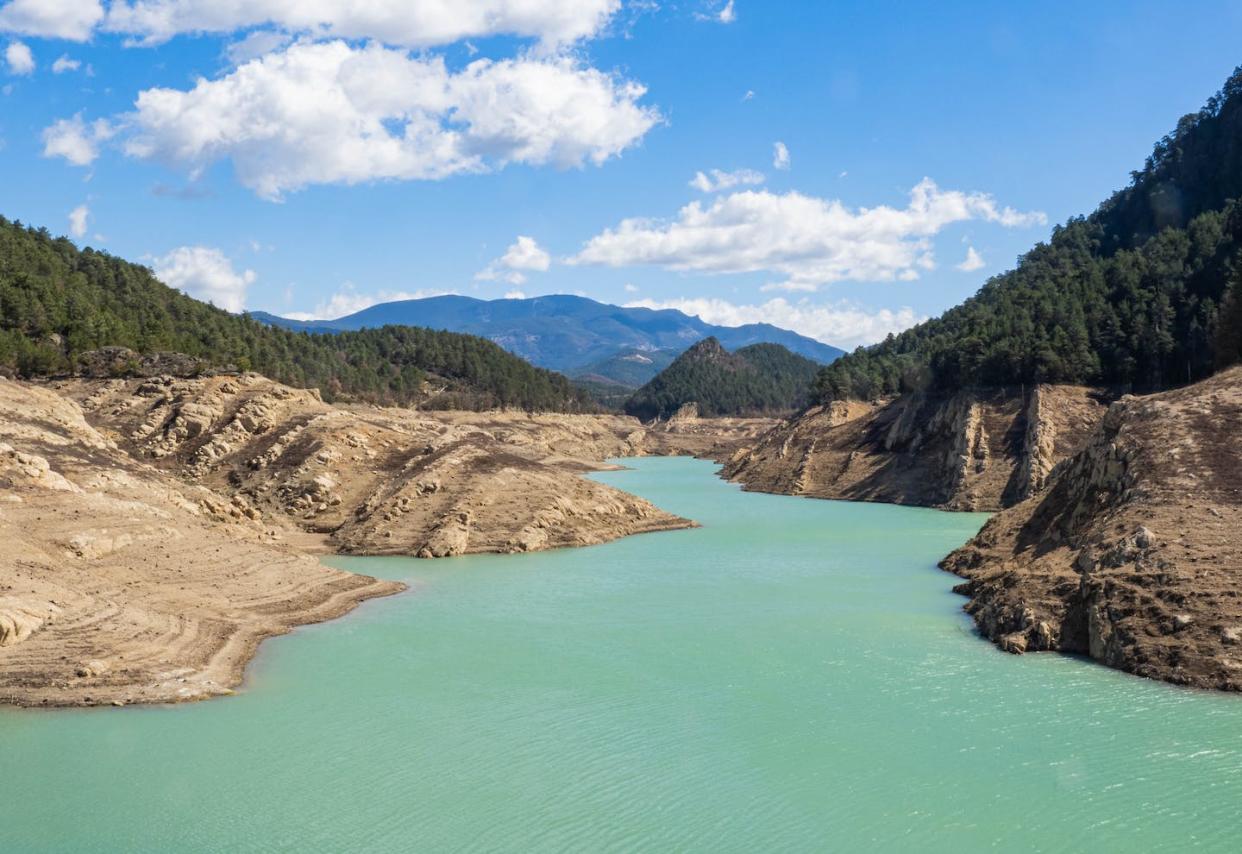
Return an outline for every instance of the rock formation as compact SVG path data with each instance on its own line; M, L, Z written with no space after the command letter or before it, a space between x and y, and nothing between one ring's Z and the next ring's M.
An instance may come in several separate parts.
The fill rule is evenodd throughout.
M1126 397L1112 406L1081 451L1054 467L1044 491L993 518L972 541L947 557L943 567L970 580L957 589L971 598L967 608L983 633L1011 652L1055 650L1085 654L1108 665L1140 675L1198 687L1242 690L1242 444L1242 368L1235 368L1201 383L1148 397Z
M959 510L995 510L1015 503L1038 489L1053 464L1079 449L1104 410L1102 392L1074 386L1038 386L1027 393L962 391L955 394L913 394L878 404L841 401L813 408L771 431L727 463L724 475L752 490L822 497L922 505Z

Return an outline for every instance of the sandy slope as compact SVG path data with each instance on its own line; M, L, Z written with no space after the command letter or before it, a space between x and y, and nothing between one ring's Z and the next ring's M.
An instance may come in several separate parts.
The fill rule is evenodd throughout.
M298 625L336 617L368 598L398 592L402 585L334 570L283 545L260 522L232 515L228 500L202 487L186 484L136 462L86 423L78 406L47 390L0 379L0 673L0 702L34 705L98 704L189 700L225 693L238 684L258 642Z

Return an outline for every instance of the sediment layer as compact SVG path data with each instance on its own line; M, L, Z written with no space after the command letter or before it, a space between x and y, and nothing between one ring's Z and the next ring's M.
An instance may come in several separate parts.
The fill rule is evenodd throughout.
M964 391L954 394L919 393L880 403L840 402L813 408L764 435L753 447L739 451L725 466L724 475L751 490L827 498L909 504L957 510L993 511L1012 505L1037 492L1056 463L1080 449L1104 411L1108 394L1085 387L1043 385L1020 391Z

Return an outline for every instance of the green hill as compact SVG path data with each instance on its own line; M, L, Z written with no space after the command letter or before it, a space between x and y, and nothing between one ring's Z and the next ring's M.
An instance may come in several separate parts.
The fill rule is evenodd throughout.
M788 413L805 406L812 381L820 367L819 363L795 354L779 344L754 344L729 353L713 336L697 343L677 358L663 371L626 401L625 412L644 420L670 417L684 404L696 403L702 416L732 416Z
M1119 385L1147 391L1198 380L1242 356L1242 204L1242 80L1241 67L1199 112L1182 117L1174 131L1158 142L1141 170L1132 173L1132 181L1089 216L1071 219L1020 259L1016 269L990 279L975 296L945 314L872 347L856 351L824 368L816 382L816 398L869 398L927 387L1002 386L1039 382Z
M0 372L26 377L67 373L77 369L85 354L103 347L125 347L144 354L170 350L197 358L208 366L232 365L257 371L286 384L320 389L326 399L352 399L394 404L428 403L424 382L430 382L436 393L430 405L446 408L520 407L530 410L575 410L592 404L561 375L531 365L489 341L469 335L402 326L328 334L289 331L218 309L161 284L147 268L89 249L79 250L72 242L0 217Z

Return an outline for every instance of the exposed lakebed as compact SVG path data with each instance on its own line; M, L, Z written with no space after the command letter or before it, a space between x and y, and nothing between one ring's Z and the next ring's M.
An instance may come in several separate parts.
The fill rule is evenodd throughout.
M984 516L744 493L714 477L711 463L648 457L595 477L703 524L699 529L636 536L597 547L524 555L421 561L390 558L332 558L334 565L412 584L406 595L369 602L344 619L266 642L237 697L188 706L47 712L0 710L0 822L7 851L474 850L966 850L997 846L1014 850L1234 848L1242 801L1242 698L1180 690L1056 655L1010 657L976 636L937 561L976 532Z

